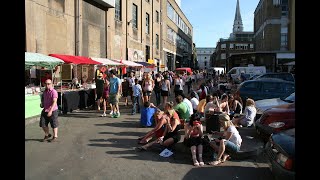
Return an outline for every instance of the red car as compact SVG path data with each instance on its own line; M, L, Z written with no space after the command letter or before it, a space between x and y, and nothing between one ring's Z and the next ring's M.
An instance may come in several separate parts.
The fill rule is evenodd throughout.
M295 103L289 103L287 104L279 105L266 110L261 116L255 123L255 127L258 134L260 134L263 139L267 140L269 140L268 139L272 133L274 133L293 128L295 127Z

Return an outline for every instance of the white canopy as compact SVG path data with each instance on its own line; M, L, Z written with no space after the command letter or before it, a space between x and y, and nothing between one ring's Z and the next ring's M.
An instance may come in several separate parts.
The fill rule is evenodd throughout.
M117 62L121 63L120 62L125 65L127 66L136 67L143 67L143 65L136 63L132 61L125 60L119 61L121 60L113 60L113 61Z
M91 57L91 59L93 59L95 61L102 63L102 65L111 66L122 66L124 65L119 62L113 61L109 59L105 58L97 58Z

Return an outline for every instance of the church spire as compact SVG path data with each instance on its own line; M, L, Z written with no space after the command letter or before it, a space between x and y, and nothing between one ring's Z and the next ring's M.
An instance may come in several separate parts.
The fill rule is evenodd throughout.
M237 3L235 16L233 28L233 33L237 32L241 32L243 31L243 27L241 15L240 11L239 0L237 0Z

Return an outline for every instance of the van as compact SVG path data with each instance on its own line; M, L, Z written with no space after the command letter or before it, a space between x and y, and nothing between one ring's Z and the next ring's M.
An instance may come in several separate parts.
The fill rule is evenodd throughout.
M192 69L188 67L184 67L180 68L176 68L175 73L178 74L188 73L192 74Z
M246 75L252 76L256 75L265 74L266 72L266 67L264 66L249 66L247 67L234 67L227 73L228 75L228 77L230 77L235 81L240 77L241 73L248 74Z
M214 70L216 74L215 75L217 76L221 74L224 74L224 67L209 67L207 70L208 75L212 77L213 77L213 76Z

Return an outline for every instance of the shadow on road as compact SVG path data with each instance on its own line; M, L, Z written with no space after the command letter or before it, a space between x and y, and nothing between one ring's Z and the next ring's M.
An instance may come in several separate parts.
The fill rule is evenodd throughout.
M137 146L137 140L135 139L120 139L111 138L107 139L92 139L88 141L93 142L102 142L100 143L96 143L88 144L88 146L108 147L119 148L133 148ZM105 144L101 144L104 142L105 142Z
M120 136L137 136L137 140L138 138L138 137L142 136L146 134L146 132L119 132L115 133L111 132L99 132L99 134L110 134Z
M130 121L128 122L121 122L117 123L113 122L111 123L95 124L97 126L107 126L114 127L129 128L127 127L132 128L138 128L140 127L140 123L138 122L134 122Z
M25 142L30 141L35 141L42 142L43 139L25 139Z
M269 168L265 167L266 168L259 167L261 168L250 167L228 166L216 166L214 167L208 167L194 168L189 171L184 177L183 180L188 180L192 179L193 180L208 179L209 176L211 180L212 179L221 179L225 180L244 179L266 180L272 180L274 179L271 172Z

